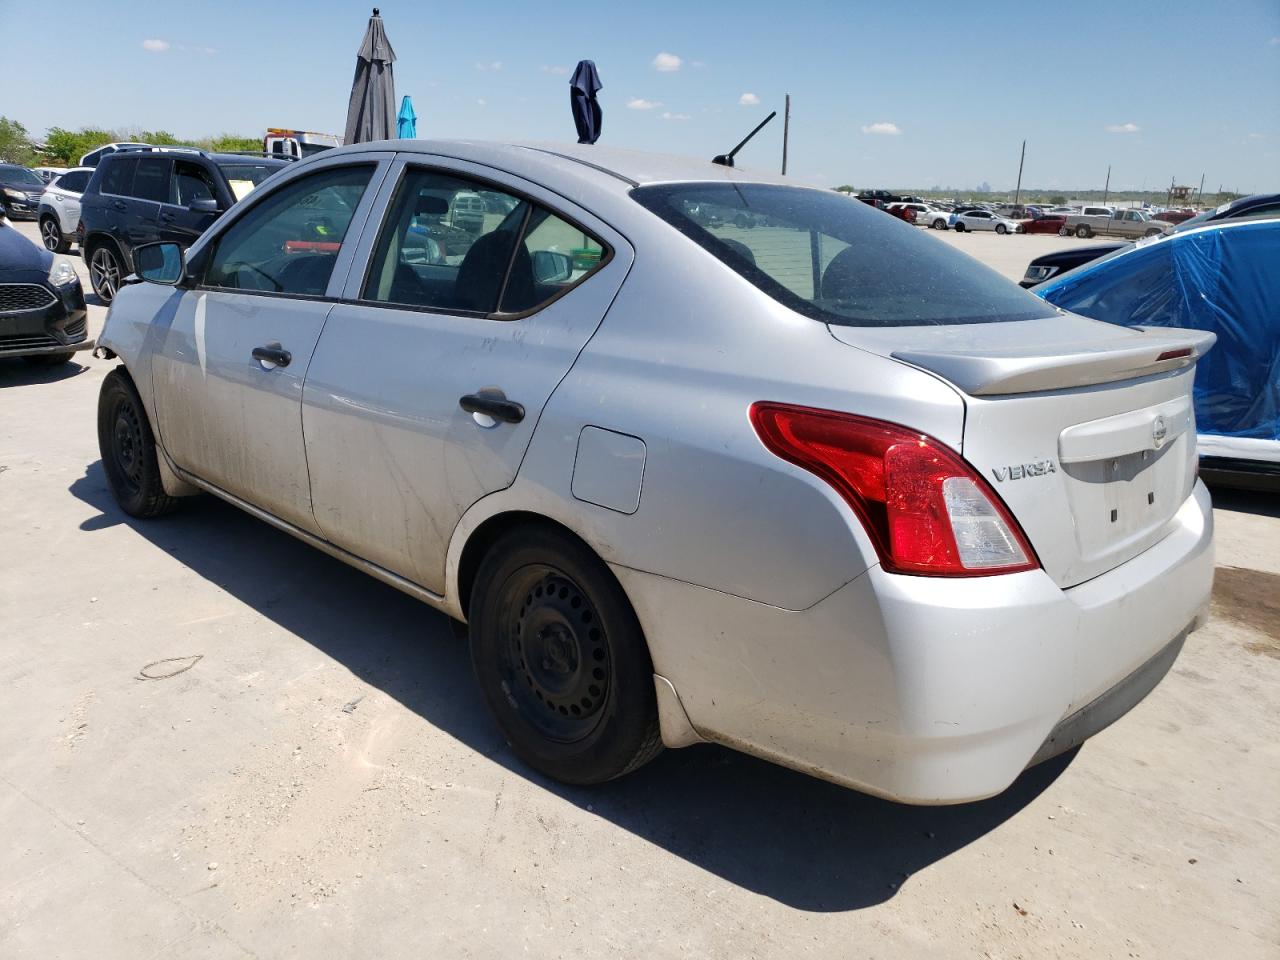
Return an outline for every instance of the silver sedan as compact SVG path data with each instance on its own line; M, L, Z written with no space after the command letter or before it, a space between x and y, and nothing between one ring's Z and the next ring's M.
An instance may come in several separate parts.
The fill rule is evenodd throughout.
M333 149L284 171L226 214L189 251L167 242L137 248L139 275L112 303L99 350L121 362L103 384L97 421L104 471L121 508L137 518L165 513L199 491L219 496L467 624L478 687L516 753L538 771L569 783L598 783L634 770L666 747L713 740L878 795L915 803L958 802L1002 792L1027 765L1070 748L1124 713L1160 680L1207 609L1212 575L1210 499L1197 479L1190 389L1196 361L1213 338L1193 331L1130 330L1063 313L922 232L835 193L705 162L587 147L407 141ZM463 194L474 222L454 223Z

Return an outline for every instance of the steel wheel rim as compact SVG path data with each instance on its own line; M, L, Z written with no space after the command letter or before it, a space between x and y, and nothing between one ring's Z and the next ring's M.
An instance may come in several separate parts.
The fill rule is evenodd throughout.
M91 273L95 290L101 295L105 294L106 298L113 298L117 288L118 280L118 270L113 257L108 250L102 249L95 252L91 262Z
M112 456L118 477L132 494L140 489L142 481L143 441L140 418L131 403L122 403L117 407L112 426Z
M595 606L576 582L549 565L535 564L515 572L504 585L499 606L498 625L502 656L507 674L506 691L524 717L540 735L555 742L572 743L588 737L600 723L610 692L610 653L605 630Z
M55 251L61 240L60 229L54 221L46 219L42 225L42 232L45 248L52 252Z

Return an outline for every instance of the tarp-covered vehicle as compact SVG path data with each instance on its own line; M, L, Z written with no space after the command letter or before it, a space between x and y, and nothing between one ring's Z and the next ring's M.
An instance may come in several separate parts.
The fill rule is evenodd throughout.
M1194 394L1202 469L1215 472L1221 480L1280 487L1280 269L1280 217L1263 220L1215 223L1125 248L1034 288L1047 301L1071 312L1130 327L1178 327L1212 331L1218 338L1216 347L1197 366Z

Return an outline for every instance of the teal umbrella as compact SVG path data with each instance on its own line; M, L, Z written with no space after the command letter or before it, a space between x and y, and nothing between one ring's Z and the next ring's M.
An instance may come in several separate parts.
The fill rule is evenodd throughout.
M417 138L416 116L410 96L404 95L397 118L397 139L413 139Z

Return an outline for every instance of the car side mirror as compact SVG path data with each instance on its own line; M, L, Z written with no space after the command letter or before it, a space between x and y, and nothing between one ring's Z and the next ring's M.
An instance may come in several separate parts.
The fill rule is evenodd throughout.
M216 200L212 198L201 198L192 201L188 208L191 212L216 214L220 212L220 208Z
M553 251L541 250L533 252L533 271L535 282L542 283L556 283L568 281L572 275L572 260L570 256L564 253Z
M136 272L142 280L157 284L174 286L181 283L186 273L185 255L181 246L174 242L155 242L136 246L134 250Z

